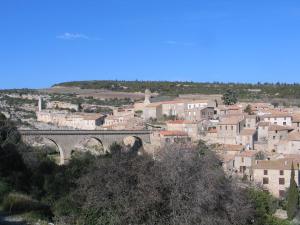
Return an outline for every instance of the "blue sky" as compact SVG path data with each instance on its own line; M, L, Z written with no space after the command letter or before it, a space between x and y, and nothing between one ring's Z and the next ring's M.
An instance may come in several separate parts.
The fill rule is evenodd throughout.
M130 80L179 80L241 82L300 82L300 0L294 0L184 0L0 0L0 88L47 87L58 82L77 80L121 79Z

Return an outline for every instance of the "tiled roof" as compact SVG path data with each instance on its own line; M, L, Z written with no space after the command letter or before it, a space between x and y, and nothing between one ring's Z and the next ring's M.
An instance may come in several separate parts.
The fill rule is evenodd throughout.
M192 121L186 120L171 120L166 122L168 124L196 124Z
M289 130L293 130L293 128L292 127L277 125L271 125L268 127L268 131L280 131Z
M275 170L291 170L292 161L294 163L294 167L296 170L297 166L297 165L300 161L300 160L296 158L297 159L285 158L281 158L283 159L271 160L257 160L253 166L253 169L266 169Z
M274 113L264 115L263 118L272 118L285 117L289 117L293 116L289 113L283 112L272 112Z
M222 118L219 124L222 125L226 125L230 124L228 125L233 125L237 124L244 119L240 116L233 116L231 117L226 117Z
M292 117L292 121L295 122L300 122L300 114L293 114Z
M165 136L187 136L189 135L185 132L181 131L175 131L163 130L165 131L160 131L160 135Z

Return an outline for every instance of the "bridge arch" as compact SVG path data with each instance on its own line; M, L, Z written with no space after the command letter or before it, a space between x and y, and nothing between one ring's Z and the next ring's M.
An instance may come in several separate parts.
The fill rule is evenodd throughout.
M132 152L141 152L139 151L143 149L143 142L142 138L139 137L134 135L129 135L123 138L123 145L124 143L125 147L130 148Z
M54 144L59 152L60 157L59 164L62 165L65 163L65 155L61 146L54 140L52 138L44 137L44 139L48 140Z
M106 150L102 140L98 137L94 136L89 136L82 138L79 142L76 147L77 151L79 150L79 151L83 152L88 151L92 153L93 154L98 155L102 155L106 153Z

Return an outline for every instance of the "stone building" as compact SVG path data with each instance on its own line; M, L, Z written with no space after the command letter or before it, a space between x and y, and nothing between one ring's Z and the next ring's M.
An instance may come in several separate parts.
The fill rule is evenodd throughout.
M61 101L49 101L51 102L47 102L46 107L48 109L66 109L70 110L79 111L79 105Z
M290 183L291 171L292 163L294 164L295 172L295 180L298 186L299 182L299 169L298 165L300 161L299 158L282 158L284 159L270 160L256 160L252 168L253 174L253 179L256 184L262 185L265 190L267 190L276 197L284 198L286 196L286 192L289 187Z
M98 128L102 125L104 121L104 117L102 114L94 113L70 113L63 111L40 111L36 113L37 117L37 121L47 123L51 123L59 127L71 127L76 129L80 129L93 130Z
M298 130L299 132L300 130L300 115L298 112L297 114L293 114L292 117L292 126L293 128Z
M234 160L234 167L236 170L238 175L244 176L245 175L247 176L249 180L251 180L252 172L252 167L255 162L255 157L257 152L252 150L245 150L235 155Z
M232 116L228 117L223 117L217 126L217 134L218 142L224 144L238 144L238 142L237 138L240 133L244 127L245 125L245 120L243 116Z
M214 115L214 108L212 107L193 107L195 108L186 109L185 112L184 118L187 120L196 121L208 120L213 119Z
M268 128L268 137L267 141L268 145L268 149L266 149L270 152L276 152L277 148L277 146L279 143L281 141L287 138L288 134L293 130L293 128L285 126L275 125L270 125Z
M286 154L290 154L299 155L300 157L300 134L297 130L289 133L286 138L280 141L279 142L277 145L277 153Z
M255 129L244 128L246 129L242 129L240 133L237 137L237 143L242 145L247 149L254 149L254 143L257 139L257 130Z
M263 121L268 122L272 123L270 124L285 126L292 126L292 118L291 114L287 113L279 112L275 112L277 113L273 113L262 116Z
M198 133L198 124L192 121L184 120L177 120L173 121L168 121L166 122L167 128L167 130L174 131L179 131L186 132L190 138L191 137L194 141L195 140L198 138L199 131Z
M174 143L178 144L183 143L187 143L191 142L191 139L186 132L180 131L172 131L165 130L161 131L153 132L151 135L151 144L153 144L155 146L163 146L167 144L174 144Z

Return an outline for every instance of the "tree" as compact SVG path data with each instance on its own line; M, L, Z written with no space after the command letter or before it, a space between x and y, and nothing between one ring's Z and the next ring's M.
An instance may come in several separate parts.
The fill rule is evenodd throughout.
M291 171L290 186L288 191L287 202L287 211L288 217L289 219L293 219L295 217L298 207L299 195L297 185L295 181L295 172L293 163L292 162Z
M253 115L254 114L252 109L251 105L248 104L244 110L245 113L248 113L248 115Z
M238 100L236 92L230 89L228 89L223 95L222 99L225 105L232 105L236 104Z

